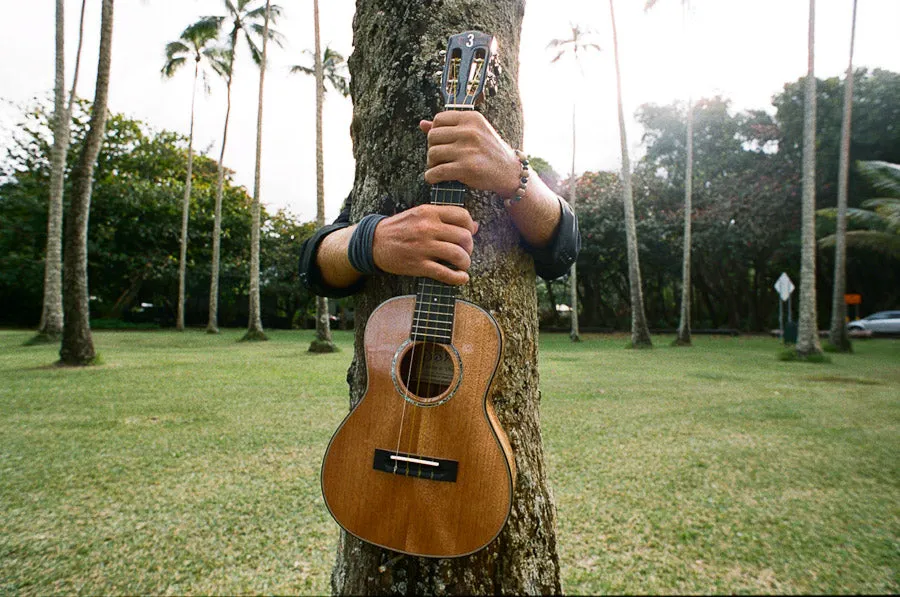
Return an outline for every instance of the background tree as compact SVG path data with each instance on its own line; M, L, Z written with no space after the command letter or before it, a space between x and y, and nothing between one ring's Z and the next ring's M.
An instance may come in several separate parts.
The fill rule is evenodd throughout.
M852 111L853 83L854 74L853 63L857 2L854 0L851 26L850 57L845 82L845 87L842 122L838 187L837 221L833 291L829 340L832 346L841 352L850 352L852 349L846 326L846 307L844 295L846 288L846 243L847 221L847 201L850 153L850 146Z
M156 130L145 123L111 112L94 173L88 244L88 277L92 328L139 325L171 326L176 322L182 192L187 165L187 137L166 130ZM8 306L0 314L0 325L35 326L40 316L47 213L46 188L50 178L52 145L52 109L39 102L22 112L23 123L17 127L0 169L15 173L0 183L0 304ZM297 267L300 245L315 226L283 212L271 215L261 208L261 308L269 327L286 328L311 322L315 299L299 282ZM226 170L222 219L222 279L220 287L220 319L227 326L247 326L251 214L251 196L233 180L233 173ZM190 270L208 270L211 260L211 238L204 232L212 228L217 171L216 161L197 153L193 166L193 185L188 237L195 239L188 247L187 263ZM207 319L208 279L187 277L186 325L203 325ZM90 104L81 99L73 109L72 147L67 166L73 169L87 133Z
M70 122L80 66L86 0L82 2L78 42L72 86L67 106L65 102L65 33L64 0L56 0L56 44L54 100L54 141L49 192L42 315L36 336L28 343L52 343L60 340L63 328L62 281L62 246L63 198L66 160L70 141Z
M192 183L193 157L193 137L194 131L196 90L202 62L206 61L218 74L224 75L228 65L224 62L220 50L211 46L218 36L218 26L215 19L204 19L187 27L176 41L170 42L165 49L166 60L161 73L169 79L190 60L194 61L194 70L191 101L190 122L190 129L188 141L188 157L182 208L182 221L179 264L179 279L176 324L176 330L184 331L184 311L189 218ZM204 85L208 88L206 84L206 75L204 72Z
M263 341L268 340L262 328L260 301L260 198L262 139L264 84L267 61L267 53L271 12L270 0L266 0L263 30L262 35L262 50L259 65L259 86L254 191L252 207L250 284L248 329L242 340L249 341Z
M617 89L617 98L622 167L622 184L627 254L628 256L632 320L631 333L631 346L637 348L652 347L644 306L635 221L631 166L628 151L623 105L618 42L613 0L609 0L610 12L612 27Z
M438 593L443 594L514 594L557 593L561 591L556 536L555 506L547 484L538 412L537 315L532 259L520 248L519 237L500 199L483 193L469 192L466 203L480 227L468 284L460 288L461 296L492 312L505 333L504 360L494 381L493 402L512 443L518 470L512 514L498 538L484 549L467 557L441 560L407 557L395 560L395 555L342 532L331 586L336 594ZM413 0L373 0L359 3L354 21L355 50L349 61L353 82L354 124L352 128L356 171L353 193L352 221L372 212L391 214L428 200L429 190L422 177L426 161L426 139L415 125L422 118L432 118L441 108L439 90L430 75L444 65L438 56L451 34L471 29L489 32L498 39L503 70L498 95L484 104L485 115L513 147L522 141L522 114L516 79L523 1L505 0L487 3L470 0L428 4ZM413 292L413 279L374 275L357 297L355 354L348 376L352 405L358 402L367 386L362 344L365 321L374 308L389 297Z
M261 53L256 42L265 26L259 21L264 21L267 7L256 5L250 0L223 0L228 13L226 17L205 17L200 20L212 20L220 30L226 22L230 22L230 31L228 35L227 49L221 62L226 80L226 113L223 128L222 143L220 151L216 201L216 211L212 241L213 255L209 299L209 316L207 326L207 333L218 333L218 292L219 282L222 193L224 182L224 159L231 108L231 91L234 80L235 59L239 40L244 39L248 45L252 58L258 66L261 61ZM272 22L276 22L281 13L281 8L277 5L273 5L268 8ZM280 34L270 27L267 35L273 39L280 38Z
M874 188L885 196L864 201L861 208L852 208L847 210L848 223L856 229L846 232L847 245L860 250L880 254L891 260L900 260L900 165L878 161L858 162L858 169ZM837 245L837 233L823 237L819 242L822 247L831 247ZM823 209L817 213L833 220L837 218L837 209Z
M693 130L694 118L692 96L689 88L687 104L686 119L687 124L684 193L684 219L682 273L682 285L680 315L676 338L672 345L679 346L691 346L691 340L691 228L692 206L693 158ZM688 57L685 64L685 76L690 89L689 64L692 59L691 45L692 37L688 29L690 5L689 0L682 0L682 4L684 24L684 43ZM647 0L645 4L645 10L651 10L659 0Z
M93 344L89 318L89 302L87 282L87 230L91 196L93 172L104 134L107 115L107 103L111 62L114 0L102 0L101 29L97 75L94 102L89 129L76 166L72 173L73 195L66 222L63 278L64 324L60 358L64 365L84 366L92 363L96 355Z
M340 54L327 47L323 56L321 50L318 0L314 0L314 49L313 53L314 65L313 69L299 65L292 67L291 72L314 75L316 83L316 172L317 194L317 223L320 228L325 225L324 161L323 144L323 123L322 112L326 90L325 81L326 77L333 88L346 98L350 92L348 79L343 73L344 59ZM316 297L316 336L309 348L310 352L324 353L333 352L337 349L332 340L330 326L328 300L326 297Z
M571 24L571 37L552 39L546 47L558 49L557 54L550 60L553 64L570 52L583 77L584 71L580 61L579 50L583 54L590 50L601 51L598 44L585 41L585 35L590 32L584 31L577 25ZM580 342L580 337L578 315L577 270L577 263L573 263L570 272L570 296L571 308L570 312L571 322L570 338L574 342ZM576 145L576 99L578 95L577 90L573 95L572 122L572 165L568 189L569 203L574 208L577 196L577 183L575 171Z
M801 231L802 235L801 268L798 333L796 349L797 354L803 357L822 353L818 335L818 324L816 298L816 254L815 231L815 169L816 155L815 151L816 117L816 80L814 75L815 37L815 0L810 0L808 42L808 69L806 86L804 121L802 209Z

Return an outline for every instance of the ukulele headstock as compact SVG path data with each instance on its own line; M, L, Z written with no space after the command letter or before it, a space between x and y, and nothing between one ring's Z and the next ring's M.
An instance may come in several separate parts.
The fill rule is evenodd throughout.
M478 31L468 31L454 35L449 38L441 81L441 91L446 109L473 108L476 101L482 97L485 92L492 97L496 93L498 77L500 73L496 39L492 36Z

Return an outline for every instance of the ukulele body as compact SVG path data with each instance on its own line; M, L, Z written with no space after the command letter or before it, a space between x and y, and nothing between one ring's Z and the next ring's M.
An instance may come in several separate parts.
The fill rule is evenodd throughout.
M370 543L405 554L430 557L458 557L480 550L496 537L509 517L516 468L509 442L496 417L488 394L500 360L503 340L499 326L487 312L472 303L456 299L451 343L411 341L416 296L399 296L384 302L371 314L366 327L364 344L368 383L365 394L331 438L320 472L323 494L330 513L344 530Z

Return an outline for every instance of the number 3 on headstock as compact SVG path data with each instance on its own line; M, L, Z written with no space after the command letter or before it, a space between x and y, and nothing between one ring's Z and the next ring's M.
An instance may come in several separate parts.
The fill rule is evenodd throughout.
M477 31L468 31L454 35L449 38L441 84L441 90L446 109L473 109L475 103L483 94L485 90L492 96L496 91L496 82L500 69L498 63L496 41L493 36Z

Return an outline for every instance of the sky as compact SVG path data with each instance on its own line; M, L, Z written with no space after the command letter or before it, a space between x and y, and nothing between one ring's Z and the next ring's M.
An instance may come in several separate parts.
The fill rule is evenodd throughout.
M734 109L771 109L770 100L788 82L805 75L807 63L808 0L692 0L687 33L679 0L660 0L654 11L644 13L644 0L615 0L629 149L633 160L641 155L641 130L632 117L638 105L721 95L732 100ZM519 81L525 117L524 151L544 158L562 175L572 169L572 109L578 117L575 171L619 169L620 157L610 16L608 2L577 0L527 0L520 51ZM261 200L270 210L285 209L304 220L315 218L315 98L313 77L288 73L291 64L311 65L311 57L302 52L313 47L312 0L279 0L285 13L277 28L287 37L283 48L272 48L265 93ZM160 76L165 43L176 39L185 26L203 15L222 14L222 0L119 0L116 4L109 108L161 128L188 133L192 73L186 69L167 81ZM16 105L25 105L35 97L51 97L53 88L55 3L50 0L33 0L4 6L5 27L0 45L0 145L16 122ZM232 114L225 163L248 190L253 189L258 75L245 50L236 66ZM349 131L352 114L351 101L329 91L324 110L326 217L333 220L352 185L355 168ZM895 31L900 19L900 0L859 0L854 66L878 67L900 72L900 38ZM816 18L816 76L841 76L847 69L852 0L818 0ZM195 148L218 158L225 108L224 83L213 79L209 97L198 97ZM348 57L352 51L353 0L320 0L322 42ZM550 40L570 36L572 22L590 30L601 51L583 59L582 72L568 60L550 64L553 52L546 47ZM99 36L100 0L88 0L84 49L77 94L92 98ZM66 64L69 83L73 72L80 0L66 0Z

